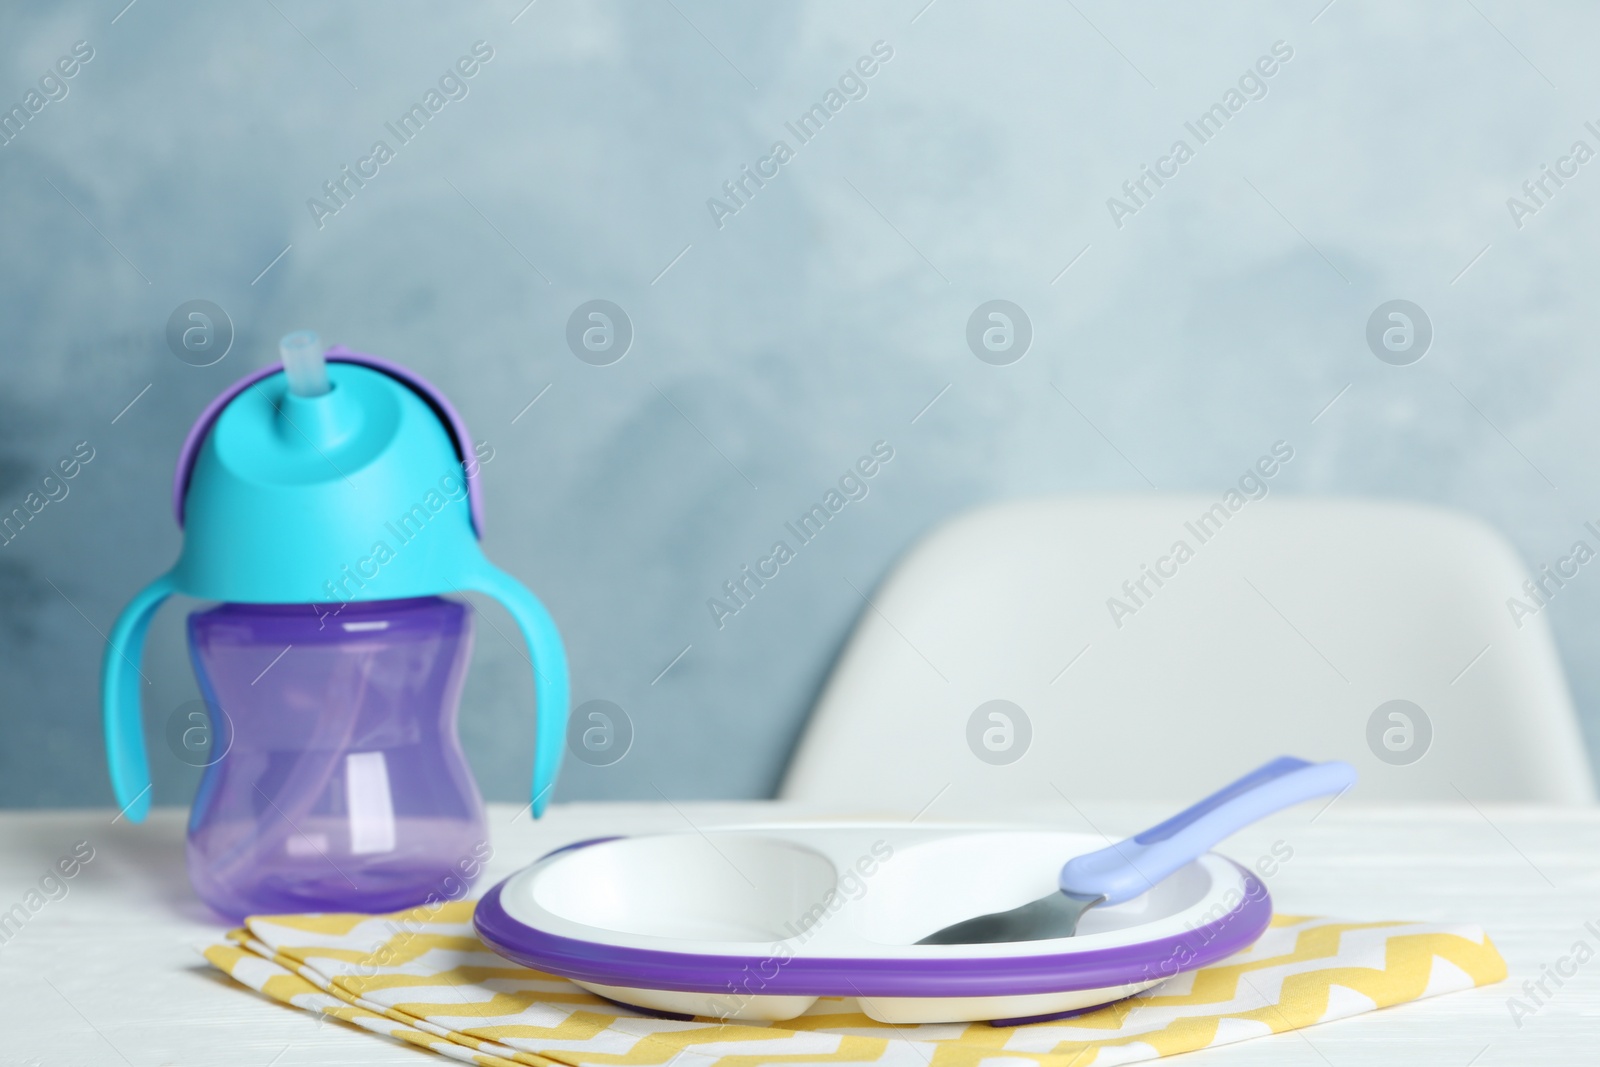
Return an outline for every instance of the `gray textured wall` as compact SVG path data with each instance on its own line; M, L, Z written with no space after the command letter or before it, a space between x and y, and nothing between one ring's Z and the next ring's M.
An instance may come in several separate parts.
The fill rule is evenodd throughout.
M0 12L0 105L18 104L79 40L94 51L0 150L0 511L16 507L81 440L96 456L0 553L0 805L108 803L95 705L100 636L128 595L171 561L179 541L167 504L172 458L189 423L210 395L271 357L277 335L296 326L411 364L446 389L497 457L486 469L489 553L543 595L570 641L576 698L615 700L635 720L635 749L610 768L568 764L560 797L753 797L771 791L818 687L870 588L921 530L964 507L1022 493L1116 489L1217 489L1279 437L1298 448L1278 492L1395 495L1465 508L1502 528L1531 561L1554 560L1600 512L1594 436L1598 160L1515 219L1506 202L1580 140L1600 150L1598 12L1583 5L1294 3L1139 11L1107 3L568 3L456 5L189 4L115 1ZM531 740L524 661L484 625L463 713L463 737L487 794L511 800L526 788ZM718 631L705 602L880 438L896 457L772 586ZM338 213L315 219L307 203L480 40L494 56ZM177 605L158 619L146 667L158 803L186 802L196 779L158 736L167 713L195 697ZM1599 579L1585 571L1550 607L1592 743L1597 741ZM227 358L202 369L175 359L162 334L173 308L199 297L223 306L237 331ZM576 359L564 340L569 314L592 297L616 301L637 329L627 357L603 368ZM1422 305L1436 333L1425 359L1407 367L1379 362L1363 336L1372 310L1395 297ZM1019 363L990 366L967 349L967 317L992 297L1024 307L1035 337ZM808 144L785 129L880 40L894 53ZM1293 54L1206 144L1184 128L1281 40ZM1182 137L1195 153L1131 215L1114 220L1106 201ZM794 155L721 226L706 201L783 139Z

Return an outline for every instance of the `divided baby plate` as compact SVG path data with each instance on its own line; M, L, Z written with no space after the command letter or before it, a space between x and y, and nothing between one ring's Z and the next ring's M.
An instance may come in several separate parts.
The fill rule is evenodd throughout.
M561 976L600 996L652 1012L738 1020L782 1021L803 1014L820 997L852 997L872 1019L893 1024L1021 1020L1075 1013L1118 1000L1249 946L1267 926L1272 904L1265 888L1251 873L1224 857L1209 852L1134 899L1088 911L1073 938L977 945L916 945L920 938L963 918L1014 907L1053 891L1064 861L1107 844L1097 836L1046 829L892 823L796 823L605 839L574 844L551 854L492 888L477 907L475 924L482 939L499 954L533 968Z

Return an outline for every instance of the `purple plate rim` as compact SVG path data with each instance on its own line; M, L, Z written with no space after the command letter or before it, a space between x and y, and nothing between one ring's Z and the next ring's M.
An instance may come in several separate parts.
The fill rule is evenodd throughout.
M1149 941L1080 952L1015 957L941 958L932 955L882 959L793 957L784 962L770 953L746 955L711 955L609 945L546 933L510 917L499 900L508 877L490 889L476 905L473 923L478 934L493 951L518 963L571 980L607 986L746 996L794 995L892 997L958 997L1017 996L1120 987L1134 983L1158 981L1212 963L1253 944L1267 928L1273 912L1268 888L1246 868L1228 859L1244 878L1244 897L1237 906L1217 920L1178 934Z

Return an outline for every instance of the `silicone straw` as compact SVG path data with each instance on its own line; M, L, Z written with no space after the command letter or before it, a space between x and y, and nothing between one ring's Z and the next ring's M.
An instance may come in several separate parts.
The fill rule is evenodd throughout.
M291 393L303 397L314 397L326 394L330 389L323 346L317 333L311 330L299 330L287 334L281 339L279 350Z

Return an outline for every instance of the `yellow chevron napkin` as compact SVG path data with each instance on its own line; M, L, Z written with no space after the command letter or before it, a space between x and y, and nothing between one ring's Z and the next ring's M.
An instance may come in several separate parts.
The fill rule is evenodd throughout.
M1295 1029L1425 997L1501 981L1507 974L1505 962L1480 927L1278 916L1256 944L1218 964L1180 975L1138 996L1076 1018L1011 1027L970 1024L891 1026L871 1021L847 998L821 998L806 1015L778 1024L673 1021L641 1016L580 990L568 981L504 961L479 941L471 925L473 902L463 901L386 916L328 915L257 917L205 952L206 959L241 983L283 1003L327 1015L462 1061L488 1065L666 1065L686 1056L684 1067L749 1067L769 1063L879 1063L896 1067L968 1067L992 1056L1033 1061L1044 1067L1099 1067L1136 1062Z

